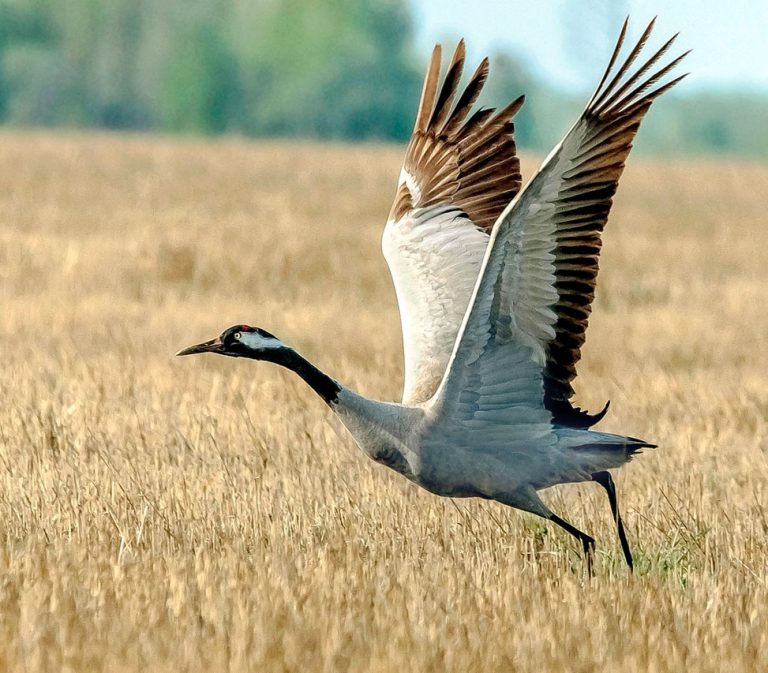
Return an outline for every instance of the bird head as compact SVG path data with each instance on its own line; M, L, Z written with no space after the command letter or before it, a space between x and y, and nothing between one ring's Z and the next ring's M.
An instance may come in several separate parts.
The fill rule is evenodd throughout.
M203 353L214 353L234 357L246 357L259 360L269 360L277 352L285 348L284 344L273 335L262 329L245 325L236 325L227 329L219 336L215 338L184 349L176 353L177 356L189 355Z

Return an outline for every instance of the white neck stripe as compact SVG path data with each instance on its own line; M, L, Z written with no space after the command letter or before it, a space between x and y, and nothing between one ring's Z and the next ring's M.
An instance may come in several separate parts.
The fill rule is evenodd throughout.
M282 341L273 337L266 337L257 332L241 332L240 340L243 344L252 349L275 349L283 347Z

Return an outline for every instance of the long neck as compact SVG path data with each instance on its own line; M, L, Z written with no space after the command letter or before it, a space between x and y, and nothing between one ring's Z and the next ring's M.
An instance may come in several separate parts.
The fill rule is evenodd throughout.
M405 437L416 424L423 421L424 413L422 409L371 400L361 396L336 382L292 349L283 345L264 353L258 358L268 360L296 372L336 413L362 450L370 457L413 479L413 467L418 461L418 457L408 447Z
M329 405L337 401L341 386L334 380L316 367L290 347L283 347L271 352L264 359L271 361L295 372Z

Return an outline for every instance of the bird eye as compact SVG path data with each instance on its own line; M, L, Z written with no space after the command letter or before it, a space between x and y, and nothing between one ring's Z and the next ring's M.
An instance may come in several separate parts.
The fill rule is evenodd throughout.
M241 332L236 332L234 335L234 339L239 341L240 340L242 336Z

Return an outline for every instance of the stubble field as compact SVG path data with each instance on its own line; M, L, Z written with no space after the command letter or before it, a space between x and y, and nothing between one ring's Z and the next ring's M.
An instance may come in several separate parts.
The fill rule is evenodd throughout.
M617 474L619 493L638 567L633 577L625 569L604 492L595 485L563 486L544 493L554 510L597 538L595 578L587 583L579 548L569 536L540 520L485 501L438 499L366 459L335 426L323 404L299 380L269 364L215 357L175 359L172 353L243 321L270 329L340 380L369 396L396 400L403 380L396 299L378 246L402 152L401 148L187 141L150 138L4 133L0 158L0 353L0 671L435 671L654 671L763 671L768 665L768 390L766 386L768 257L765 212L768 167L716 160L665 162L632 158L607 229L598 294L577 386L579 404L594 410L610 398L611 410L599 427L659 443Z

